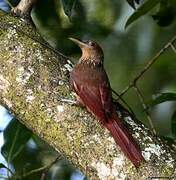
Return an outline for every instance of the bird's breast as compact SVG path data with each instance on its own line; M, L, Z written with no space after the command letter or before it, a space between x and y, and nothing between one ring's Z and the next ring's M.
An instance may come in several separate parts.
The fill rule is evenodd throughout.
M95 86L101 83L103 82L101 81L107 80L106 74L102 67L91 64L80 63L76 65L71 73L71 79L78 83L82 83L90 85Z

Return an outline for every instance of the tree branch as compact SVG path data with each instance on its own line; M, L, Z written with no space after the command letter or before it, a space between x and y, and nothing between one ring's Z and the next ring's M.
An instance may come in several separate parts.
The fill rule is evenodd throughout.
M59 156L57 157L50 163L42 167L35 169L32 170L17 177L17 179L19 179L26 178L26 177L38 172L44 171L48 171L57 161L61 159L61 157Z
M117 113L127 124L134 137L140 145L146 161L137 171L128 159L127 160L116 145L113 139L109 134L107 130L103 129L97 121L84 109L70 105L59 100L63 98L74 99L74 96L69 87L68 78L69 72L72 68L72 64L69 58L58 54L40 43L41 39L39 35L33 30L33 28L23 21L17 18L6 16L0 16L0 104L5 106L27 127L64 156L84 173L93 179L145 179L151 176L172 176L176 175L175 168L175 163L176 157L175 153L176 149L174 146L169 146L160 139L152 135L147 128L140 124L135 123L134 119L122 108L117 108ZM35 37L34 39L29 37Z
M12 8L12 13L14 13L14 14L19 16L21 17L25 16L29 16L33 6L37 1L38 0L20 0L20 1L16 7Z
M145 112L149 123L152 131L156 136L156 133L153 123L152 119L149 112L148 113L148 108L146 104L145 103L144 97L143 96L140 90L137 86L136 84L134 87L133 87L136 92L137 95L143 107L144 111Z
M122 96L126 93L127 93L129 89L131 89L144 74L147 70L148 71L155 62L167 49L171 47L174 52L176 52L176 50L173 44L176 40L176 35L166 44L165 44L163 48L156 53L153 58L151 58L145 66L136 76L130 83L120 94L120 96Z

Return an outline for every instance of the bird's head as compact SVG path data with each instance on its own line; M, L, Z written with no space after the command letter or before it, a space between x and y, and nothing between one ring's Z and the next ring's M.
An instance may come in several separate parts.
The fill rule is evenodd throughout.
M86 62L92 61L94 63L98 63L102 64L103 62L104 57L102 48L94 41L88 40L81 41L81 40L73 38L68 38L75 43L81 48L82 54L81 58L79 59L82 61L88 61Z

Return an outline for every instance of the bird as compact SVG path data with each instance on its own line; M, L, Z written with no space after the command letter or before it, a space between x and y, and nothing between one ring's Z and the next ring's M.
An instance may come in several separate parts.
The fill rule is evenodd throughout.
M77 64L73 68L73 69L70 73L70 85L73 90L76 94L77 98L77 103L82 106L88 108L86 109L97 118L103 127L107 128L114 139L116 143L121 149L127 158L133 163L135 167L139 167L144 160L141 149L140 148L121 119L118 117L114 103L113 104L112 92L109 80L103 64L104 60L104 54L102 49L99 44L94 41L90 40L82 40L70 37L69 39L79 46L81 48L82 54Z

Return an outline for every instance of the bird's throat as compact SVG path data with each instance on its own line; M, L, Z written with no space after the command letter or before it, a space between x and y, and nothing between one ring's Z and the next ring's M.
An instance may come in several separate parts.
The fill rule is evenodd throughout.
M85 59L81 58L80 57L79 63L87 64L91 66L103 66L103 61L100 59L87 59L83 58Z

